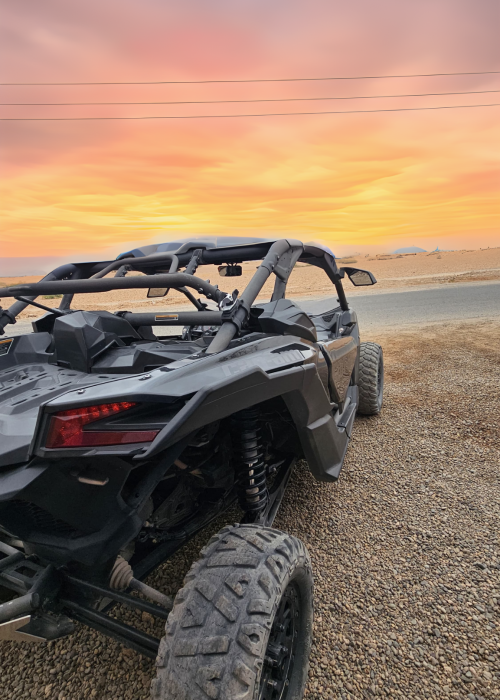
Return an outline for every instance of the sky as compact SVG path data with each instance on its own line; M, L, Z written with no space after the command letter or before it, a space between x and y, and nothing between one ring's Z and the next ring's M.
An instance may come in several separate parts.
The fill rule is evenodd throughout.
M136 245L198 234L285 236L326 241L338 254L368 250L383 252L413 244L430 250L500 246L500 106L462 109L255 117L85 121L0 121L0 253L4 275L43 271L58 261L109 258ZM498 46L499 6L496 0L307 0L210 0L104 0L79 3L63 0L2 0L0 38L0 83L142 82L372 76L489 71L500 71L500 52ZM182 116L368 110L500 103L500 93L383 98L374 96L500 90L500 74L432 77L348 80L186 84L71 86L0 86L1 103L168 102L358 97L367 99L170 105L165 104L37 106L1 105L1 117Z

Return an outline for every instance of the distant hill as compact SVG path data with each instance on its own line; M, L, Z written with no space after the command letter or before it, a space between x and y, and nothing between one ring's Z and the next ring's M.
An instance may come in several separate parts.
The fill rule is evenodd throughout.
M401 254L416 253L428 252L427 251L421 248L414 246L411 247L407 247L398 249L393 253L397 254Z

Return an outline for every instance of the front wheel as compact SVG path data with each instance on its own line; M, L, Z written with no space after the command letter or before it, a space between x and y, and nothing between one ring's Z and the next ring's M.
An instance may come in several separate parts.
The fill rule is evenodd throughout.
M308 552L300 540L274 529L252 525L236 525L222 529L201 552L201 558L193 565L176 597L166 627L166 634L161 642L157 661L158 673L152 684L152 700L301 700L307 679L309 654L311 645L313 585L311 567Z
M384 376L383 353L382 349L378 344L371 342L364 342L360 344L359 375L358 387L359 391L359 398L358 413L366 415L375 415L379 413L381 409L383 401Z

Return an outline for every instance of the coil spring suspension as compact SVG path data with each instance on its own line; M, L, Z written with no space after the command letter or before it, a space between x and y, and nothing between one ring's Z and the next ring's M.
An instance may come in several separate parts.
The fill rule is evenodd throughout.
M237 458L236 463L237 491L240 506L246 515L246 519L250 521L255 520L261 512L265 509L268 502L268 492L266 482L266 469L263 457L263 449L261 441L261 431L258 420L258 411L254 409L247 409L236 414L233 420L233 425L237 434L235 450Z

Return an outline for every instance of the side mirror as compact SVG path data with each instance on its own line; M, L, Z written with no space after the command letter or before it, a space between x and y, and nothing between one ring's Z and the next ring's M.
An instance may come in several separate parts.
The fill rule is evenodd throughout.
M227 277L242 276L242 265L229 265L227 266L218 266L219 275L223 277Z
M377 280L371 272L350 267L339 268L344 271L347 275L354 286L368 286L376 284Z
M169 288L150 288L147 293L147 297L150 298L154 298L163 297L167 295L169 291Z

